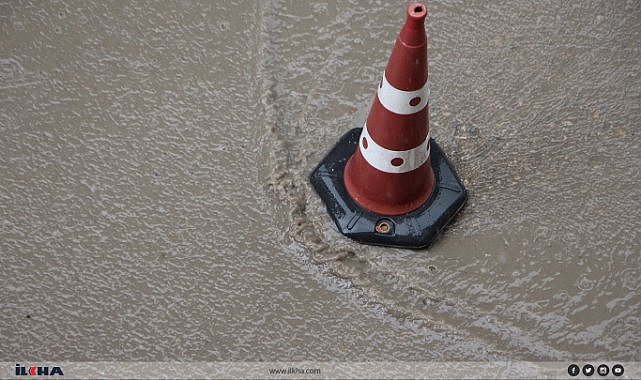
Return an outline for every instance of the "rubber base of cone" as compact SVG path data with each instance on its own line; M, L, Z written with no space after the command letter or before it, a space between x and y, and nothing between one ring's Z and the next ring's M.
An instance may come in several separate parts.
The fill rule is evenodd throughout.
M345 165L357 147L362 128L355 128L346 133L315 169L310 176L310 181L326 206L329 214L342 234L364 244L418 249L428 247L443 229L463 207L467 199L467 192L441 149L432 138L431 142L431 163L435 177L435 186L432 194L428 200L416 210L402 215L394 216L378 215L359 206L349 195L345 187L343 177Z

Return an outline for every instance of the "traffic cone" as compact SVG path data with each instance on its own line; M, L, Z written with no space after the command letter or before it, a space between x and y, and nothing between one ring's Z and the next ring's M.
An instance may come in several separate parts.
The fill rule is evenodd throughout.
M413 248L421 248L429 245L466 202L467 192L440 148L430 137L428 117L429 109L429 95L427 63L427 39L424 27L427 9L422 3L411 3L407 10L407 19L399 35L381 80L368 117L364 127L351 130L338 143L311 174L310 179L342 234L364 243Z
M361 206L375 213L386 215L399 215L412 211L427 201L434 187L434 174L429 162L428 101L427 41L424 25L427 9L423 4L412 3L407 10L407 20L398 37L372 105L370 112L361 134L359 147L346 165L344 179L348 193Z

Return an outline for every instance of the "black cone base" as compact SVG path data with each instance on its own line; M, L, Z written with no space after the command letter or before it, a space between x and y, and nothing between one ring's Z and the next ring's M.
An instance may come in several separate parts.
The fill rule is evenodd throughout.
M427 202L417 209L409 213L397 216L384 216L373 213L361 207L351 199L344 185L343 176L345 165L357 147L362 128L355 128L346 133L315 169L310 176L310 181L326 206L331 217L342 234L359 242L374 245L420 249L427 247L435 240L439 233L463 207L467 199L467 192L441 149L432 138L430 142L431 150L430 156L435 178L435 188Z

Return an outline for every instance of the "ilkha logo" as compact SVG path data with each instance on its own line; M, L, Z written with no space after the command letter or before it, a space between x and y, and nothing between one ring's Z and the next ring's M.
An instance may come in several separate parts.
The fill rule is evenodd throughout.
M15 376L52 376L57 375L64 376L63 372L60 367L55 366L51 367L47 366L29 366L31 367L22 366L17 363L15 367Z

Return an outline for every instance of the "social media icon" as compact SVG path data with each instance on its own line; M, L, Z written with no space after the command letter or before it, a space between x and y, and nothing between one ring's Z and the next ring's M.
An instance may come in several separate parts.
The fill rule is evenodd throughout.
M583 366L583 374L586 376L592 376L594 372L594 366L590 364L587 364Z
M616 365L612 366L612 374L615 376L622 376L624 372L624 367L620 364L614 364Z
M580 370L579 366L575 364L571 364L568 368L568 374L571 376L575 376L579 375L580 371Z
M601 376L607 376L609 372L609 368L606 364L602 364L597 367L597 373Z

